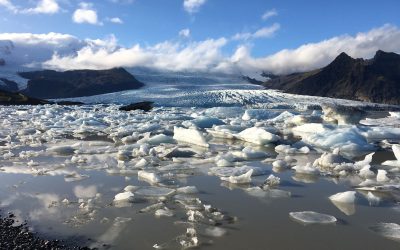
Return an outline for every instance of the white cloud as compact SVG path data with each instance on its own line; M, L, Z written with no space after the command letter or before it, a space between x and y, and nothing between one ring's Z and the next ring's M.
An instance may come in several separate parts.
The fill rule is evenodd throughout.
M187 38L190 37L190 33L191 35L190 29L186 28L187 29L183 29L179 32L179 36Z
M35 8L32 8L24 9L20 11L21 13L38 14L54 14L59 12L60 10L60 8L56 0L39 0Z
M6 8L8 10L16 13L18 9L17 8L10 0L0 0L0 6L2 6Z
M119 24L123 24L123 20L118 17L114 17L112 18L108 18L107 20L112 23Z
M276 9L270 9L272 10L268 10L262 15L261 19L262 17L262 20L266 20L270 18L278 15L278 11L277 13Z
M260 58L253 58L248 47L244 46L240 46L231 58L231 62L235 64L237 68L244 70L252 70L267 71L278 74L298 72L306 71L322 67L328 64L341 52L345 52L355 58L371 58L375 53L379 49L392 52L400 53L400 28L390 25L385 25L381 27L373 29L367 32L358 33L355 36L345 35L335 37L315 43L309 43L301 46L295 49L284 49L272 55Z
M190 13L194 13L199 11L200 7L204 4L205 4L206 0L184 0L183 4L185 11L189 12Z
M242 33L238 33L233 36L232 39L235 40L246 40L260 38L268 38L273 36L280 28L280 24L276 23L270 26L264 27L258 30L253 33L246 32Z
M56 54L49 60L44 63L44 67L59 69L87 69L104 69L112 67L119 67L123 66L128 67L143 66L166 70L180 71L181 70L194 70L205 71L216 66L224 58L220 50L227 44L227 39L221 38L219 39L210 39L199 42L194 42L184 45L179 43L165 42L148 47L142 47L137 44L130 48L119 48L112 50L105 48L94 48L91 46L85 46L74 55L66 56L61 56Z
M357 58L371 58L378 49L400 53L400 30L397 26L386 25L372 30L352 35L342 35L318 42L305 44L294 49L284 49L274 54L261 57L252 56L250 46L240 45L232 55L226 55L223 51L229 40L225 38L213 39L195 42L185 40L176 42L166 41L150 46L142 46L138 44L128 48L119 46L116 38L112 35L103 39L89 39L81 40L71 35L54 33L44 34L38 34L0 33L0 57L5 57L7 62L13 59L16 66L32 62L39 62L43 67L57 69L103 69L120 66L125 67L142 66L166 70L178 71L182 70L203 71L214 71L232 73L240 73L250 75L255 72L290 73L315 69L326 65L342 52L346 52L351 56ZM2 48L11 49L11 54L2 54Z
M72 19L75 23L80 23L78 24L86 23L94 25L102 25L102 23L98 21L98 16L96 10L93 9L93 5L90 3L82 2L79 4L80 8L76 10L73 14Z
M124 4L130 4L134 2L136 0L108 0L113 3Z

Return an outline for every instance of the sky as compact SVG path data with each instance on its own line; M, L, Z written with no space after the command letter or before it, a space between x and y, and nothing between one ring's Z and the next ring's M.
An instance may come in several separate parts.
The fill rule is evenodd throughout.
M14 59L20 56L23 63L27 64L31 61L44 67L62 69L85 68L105 68L117 66L146 66L170 70L261 71L270 71L276 73L286 73L311 69L325 65L342 51L356 57L372 57L377 49L400 52L400 0L344 0L328 1L306 0L299 1L287 0L115 0L90 1L68 0L0 0L0 58L2 41L13 41Z

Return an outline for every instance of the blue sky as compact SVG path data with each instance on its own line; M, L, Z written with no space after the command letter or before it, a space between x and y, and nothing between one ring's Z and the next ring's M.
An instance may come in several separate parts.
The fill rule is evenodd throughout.
M209 38L230 37L240 32L254 32L258 29L278 23L281 28L271 37L255 39L245 42L253 44L252 55L259 56L269 54L285 48L294 48L305 43L318 41L342 34L353 34L389 23L396 25L400 24L400 0L385 0L381 1L369 0L348 0L328 1L306 0L302 1L266 0L208 0L194 13L190 13L183 8L183 0L121 0L116 3L111 0L95 1L87 1L92 4L91 8L97 12L99 22L103 22L103 25L79 24L72 21L72 15L79 6L80 1L70 0L58 0L60 9L57 13L49 14L30 14L16 13L0 7L0 16L4 18L0 27L0 32L21 32L42 33L55 32L71 34L81 38L102 38L110 34L114 34L122 45L129 46L136 43L145 44L155 44L166 40L179 39L179 31L186 28L190 30L192 40L203 40ZM38 1L16 0L9 0L12 4L21 8L33 8ZM268 10L275 10L277 15L264 20L260 17ZM105 20L116 16L122 20L124 24L115 24ZM234 42L224 48L229 51L234 49L238 42Z
M271 71L293 71L318 67L328 62L340 52L344 51L353 56L371 57L376 49L400 51L398 43L400 32L400 0L344 0L328 1L306 0L299 1L289 0L113 0L92 1L66 0L0 0L0 39L13 40L21 46L28 45L28 40L23 45L23 35L18 38L8 33L48 34L52 32L71 35L77 39L103 39L104 43L107 48L107 56L127 55L126 51L118 51L115 47L106 45L116 39L118 46L127 48L130 55L139 54L138 59L123 63L115 63L109 66L137 65L139 62L154 63L156 56L175 53L173 60L178 61L183 57L188 60L209 61L204 67L225 68L227 63L238 65L244 61L247 68L270 64ZM97 68L94 62L100 48L90 46L91 54L87 53L79 61L92 61L81 66ZM288 70L284 70L282 65L294 57L298 62ZM58 45L52 47L54 55L59 55L57 48L66 45L57 40ZM323 58L314 58L322 51L324 55L329 48L333 50ZM42 38L42 44L51 44L45 39L53 39L54 35ZM57 58L59 64L65 63L68 58ZM211 51L207 58L200 58L199 53L206 54ZM278 64L271 61L286 58ZM303 46L308 44L312 44L312 50ZM68 68L75 64L70 59ZM285 50L291 50L290 54L285 54ZM133 49L136 45L141 48ZM167 64L163 62L158 65Z

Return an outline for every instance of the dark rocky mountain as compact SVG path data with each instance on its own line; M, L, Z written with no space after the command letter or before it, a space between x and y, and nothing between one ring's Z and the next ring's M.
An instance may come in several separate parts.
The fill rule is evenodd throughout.
M34 98L31 98L25 95L18 93L13 93L1 90L0 91L0 105L36 105L49 104L49 102L47 101Z
M289 93L337 98L400 105L400 55L393 53L389 53L382 51L377 51L374 57L368 60L360 59L354 59L343 52L330 64L323 68L308 72L302 73L296 73L272 78L262 85L268 88L279 89Z
M5 59L1 58L0 59L0 66L5 66L6 64L6 63Z
M145 85L139 81L132 75L123 68L113 68L115 69L103 70L74 70L61 72L49 70L26 72L19 73L20 76L29 80L26 89L22 92L25 94L32 97L46 99L65 98L87 96L95 95L114 92L139 88Z
M0 78L0 90L11 92L17 92L18 90L18 84L16 82L9 80L5 78Z

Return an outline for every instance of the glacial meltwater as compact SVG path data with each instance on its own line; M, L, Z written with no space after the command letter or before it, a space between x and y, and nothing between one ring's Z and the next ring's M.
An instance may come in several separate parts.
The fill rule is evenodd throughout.
M156 104L150 112L136 111L120 111L117 104L97 104L78 106L60 106L56 105L0 107L0 206L3 215L12 212L20 223L26 221L31 230L48 239L60 239L83 246L104 249L399 249L400 231L400 113L383 111L394 107L324 98L297 96L255 88L188 91L172 88L155 93L156 85L140 91L84 98L96 102L106 97L126 103L148 98Z

